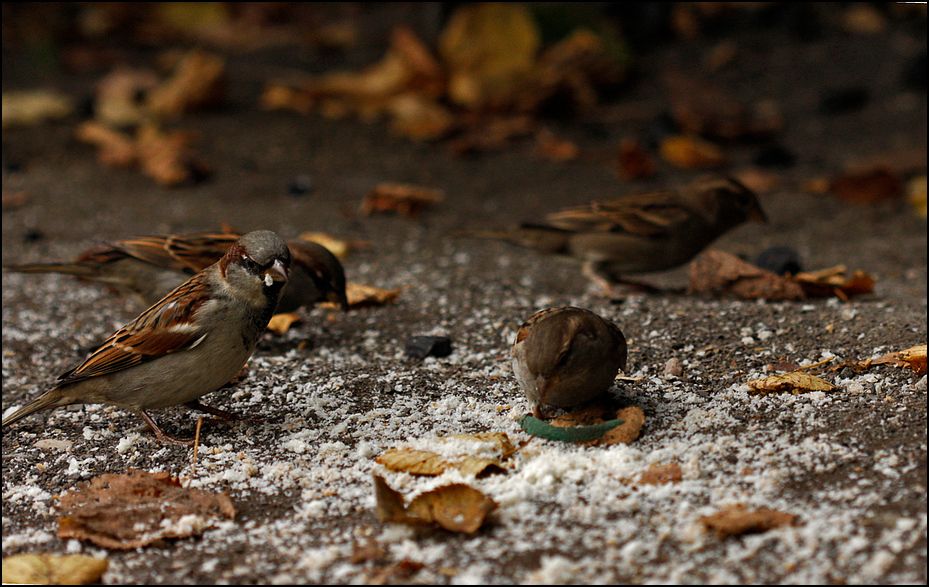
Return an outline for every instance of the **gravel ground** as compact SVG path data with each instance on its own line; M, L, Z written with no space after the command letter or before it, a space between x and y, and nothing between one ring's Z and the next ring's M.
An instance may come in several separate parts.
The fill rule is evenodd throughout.
M925 31L898 27L871 38L833 33L813 43L791 43L776 29L740 41L737 62L718 77L748 99L768 95L778 99L789 122L781 141L799 157L778 189L761 197L772 223L739 228L714 246L751 256L776 243L795 247L811 269L842 263L874 273L878 291L852 302L765 303L634 294L619 302L604 299L581 278L577 266L493 242L448 237L456 229L505 226L563 205L686 180L687 175L665 169L653 183L623 186L604 157L630 129L624 122L567 123L557 129L594 155L565 165L543 162L527 146L468 160L389 136L384 126L258 111L252 106L267 64L260 55L231 60L231 105L184 122L202 134L201 153L216 169L211 182L168 192L133 172L101 169L90 149L71 140L72 123L3 131L4 158L23 167L4 176L4 187L30 194L27 206L3 213L3 263L66 258L99 239L143 233L207 229L223 221L242 229L271 228L288 237L308 229L372 241L374 245L347 258L349 280L404 289L396 304L342 314L316 309L283 337L265 336L243 382L205 398L215 406L262 417L261 423L205 423L198 466L192 476L190 449L158 445L131 414L103 406L74 407L30 418L3 433L3 555L32 551L79 552L110 557L105 583L365 582L375 563L350 563L353 544L374 537L388 552L380 566L407 559L426 565L409 580L426 583L523 582L926 583L926 378L886 366L859 375L826 373L838 391L797 395L749 396L745 382L764 374L770 362L860 359L926 342L927 226L905 202L857 207L795 189L807 179L833 173L849 160L927 144L926 93L901 90L900 73L913 56L926 50ZM630 342L629 374L642 380L617 384L612 391L622 402L642 406L647 422L637 442L608 448L568 446L526 437L516 420L529 409L510 372L508 350L522 319L553 304L583 306L617 322ZM84 479L130 467L171 472L199 487L229 493L239 515L198 537L123 553L57 539L56 496ZM68 278L3 275L3 410L34 396L139 309ZM508 472L474 480L453 472L429 480L391 472L388 482L407 495L456 480L477 486L500 504L489 525L472 537L382 524L374 516L373 457L404 442L434 448L436 435L502 430L524 445ZM445 188L449 198L417 221L393 217L357 217L351 212L370 186L389 179ZM797 514L800 525L723 541L701 530L697 519L735 502ZM868 87L869 105L857 114L823 117L816 110L821 90L850 84ZM710 43L659 49L639 62L644 72L698 66ZM419 362L404 358L404 341L416 334L446 334L454 341L452 356ZM683 481L650 487L629 482L653 463L679 462ZM189 436L196 418L181 409L158 414L168 431ZM659 83L648 76L628 90L628 101L662 102ZM289 197L286 185L300 174L312 177L315 189L305 197ZM4 91L18 85L16 64L4 53ZM56 79L60 86L88 93L91 78ZM673 357L684 363L681 377L665 375L662 366ZM654 277L656 283L685 284L685 271ZM736 164L752 159L756 147L733 149ZM67 449L36 447L45 438L71 443Z

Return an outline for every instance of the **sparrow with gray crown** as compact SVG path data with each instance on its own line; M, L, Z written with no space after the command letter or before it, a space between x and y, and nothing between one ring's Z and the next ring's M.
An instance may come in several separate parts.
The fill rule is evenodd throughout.
M291 263L291 251L286 243L273 232L261 230L248 233L238 238L218 261L194 275L111 336L79 365L60 376L55 386L2 421L3 428L38 411L72 404L99 403L114 405L137 413L161 441L188 444L163 432L147 411L182 404L223 418L233 415L199 403L199 398L221 387L234 378L252 354L276 307L288 279Z
M241 236L234 232L204 233L144 236L109 242L94 246L80 254L74 262L58 263L37 263L5 266L8 271L24 273L60 273L107 285L122 293L136 294L147 305L151 305L191 275L216 262ZM277 312L291 312L300 307L311 307L318 302L327 301L339 303L343 310L347 310L346 283L344 269L338 258L322 245L311 241L293 240L288 242L292 259L292 270L290 280L282 295Z

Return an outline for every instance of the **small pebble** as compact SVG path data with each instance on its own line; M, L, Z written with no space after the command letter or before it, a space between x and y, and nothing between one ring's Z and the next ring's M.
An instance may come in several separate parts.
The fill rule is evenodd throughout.
M444 336L427 336L421 335L411 337L406 343L405 351L407 356L413 358L422 359L430 356L442 358L450 355L452 351L451 338Z
M312 178L307 175L298 175L288 186L288 195L295 197L300 197L308 194L312 191L314 186Z
M684 369L682 361L676 357L672 357L664 364L663 373L667 376L680 377L683 375Z

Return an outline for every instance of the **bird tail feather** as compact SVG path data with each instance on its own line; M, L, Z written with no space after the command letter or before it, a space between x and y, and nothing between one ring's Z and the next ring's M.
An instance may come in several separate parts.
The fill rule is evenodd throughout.
M4 427L41 410L49 409L74 403L70 399L64 396L59 389L55 388L48 391L7 417L3 418L0 427Z
M33 274L44 273L56 273L72 275L80 277L93 277L96 273L95 268L85 265L70 263L37 263L33 264L9 265L3 267L8 271L20 273L29 273Z

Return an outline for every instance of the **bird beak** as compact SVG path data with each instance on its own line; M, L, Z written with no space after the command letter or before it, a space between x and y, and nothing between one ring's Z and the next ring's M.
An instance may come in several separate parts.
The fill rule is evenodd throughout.
M768 218L766 214L758 203L749 210L748 219L752 221L765 224L768 223Z
M288 271L280 260L275 260L272 266L264 272L265 284L270 286L272 282L286 282L288 278Z

